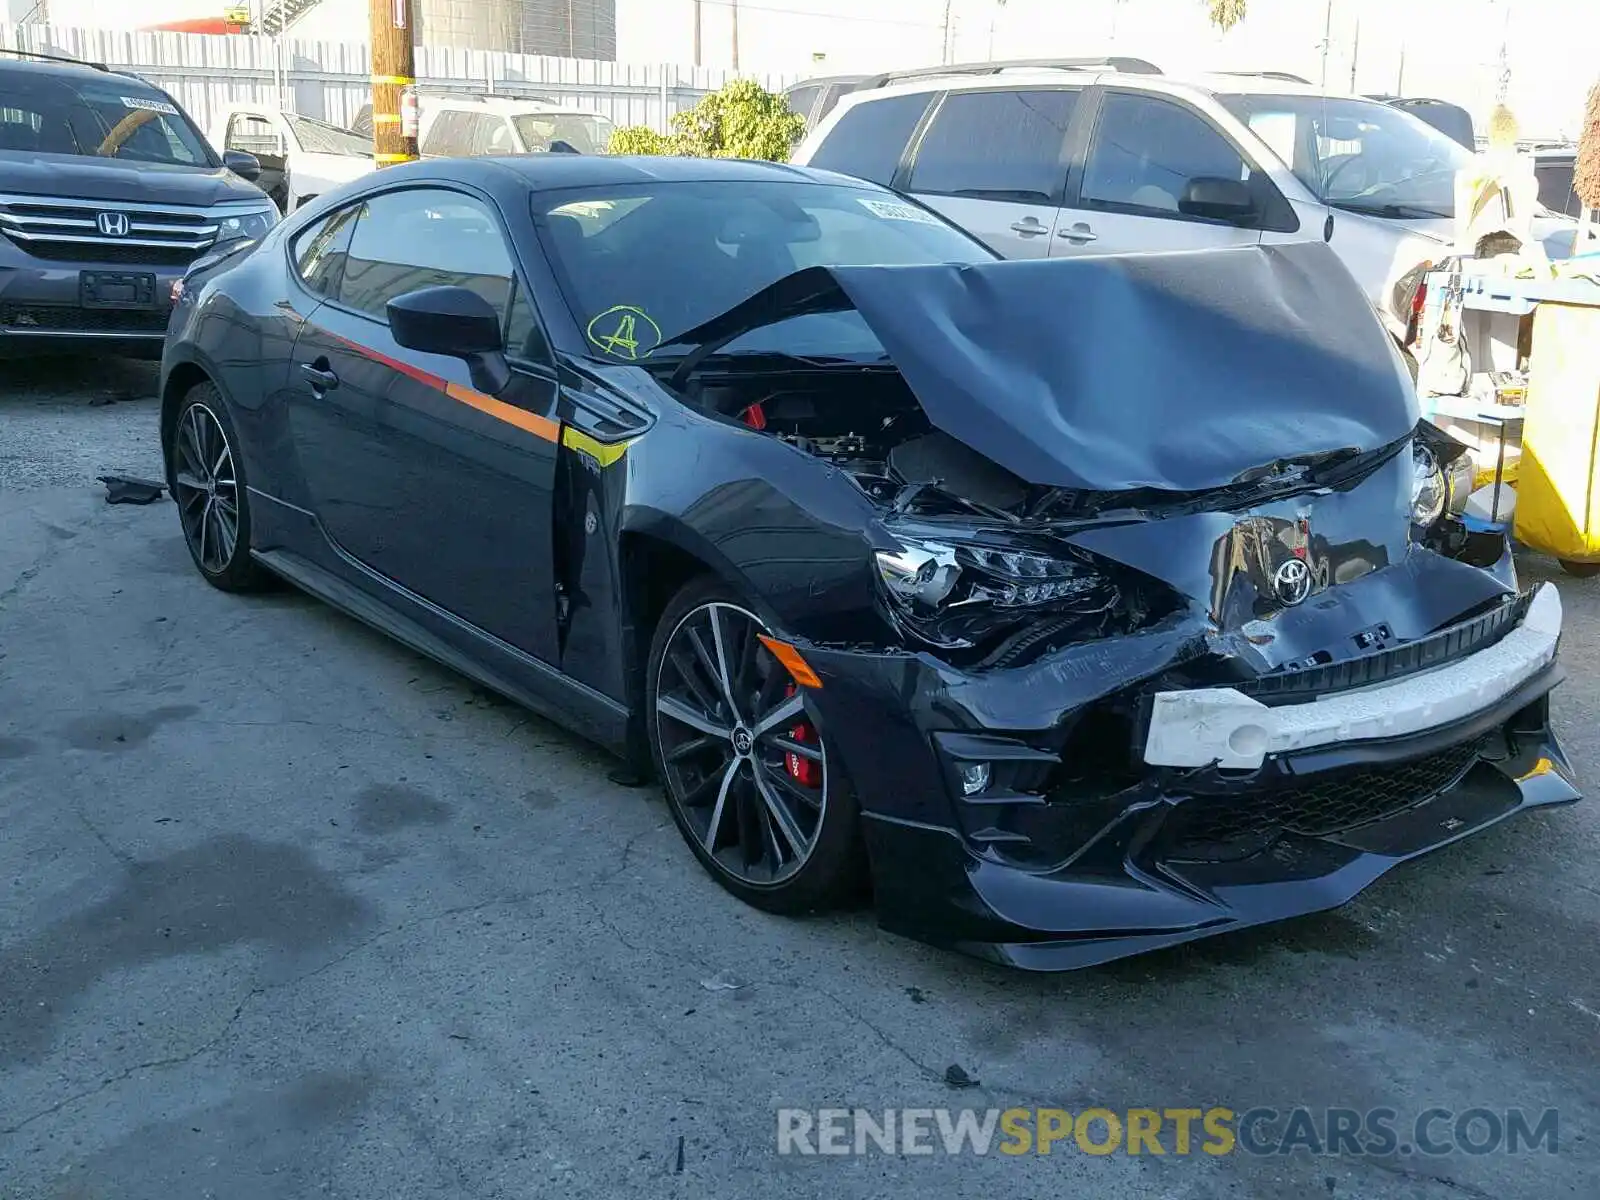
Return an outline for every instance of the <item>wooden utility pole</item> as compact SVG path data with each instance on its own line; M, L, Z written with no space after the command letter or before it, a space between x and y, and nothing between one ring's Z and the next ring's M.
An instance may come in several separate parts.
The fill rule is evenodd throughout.
M407 136L401 122L402 90L415 85L412 0L369 0L371 56L372 110L375 162L380 167L418 159L418 148L415 133Z

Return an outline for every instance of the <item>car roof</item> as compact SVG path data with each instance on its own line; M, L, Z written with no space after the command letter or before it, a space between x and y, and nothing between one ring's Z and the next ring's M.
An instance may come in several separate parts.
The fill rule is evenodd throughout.
M666 156L625 156L540 153L505 157L437 158L386 168L381 174L384 181L411 176L487 184L512 172L537 191L657 183L730 182L779 182L847 185L865 190L882 191L877 185L830 171L755 160Z
M994 74L978 75L964 73L936 74L890 83L881 88L852 92L841 99L841 104L869 102L875 96L901 95L951 90L994 89L1068 85L1085 86L1095 83L1167 94L1212 96L1222 94L1280 95L1362 100L1377 103L1355 94L1275 77L1224 74L1156 75L1130 71L1121 72L1097 69L1017 68Z
M68 79L76 82L103 81L109 78L123 79L154 89L153 85L135 75L108 69L103 69L93 64L61 61L56 59L15 58L8 55L0 55L0 76L13 75L32 78L51 77Z
M459 107L468 110L478 110L513 115L519 113L547 114L602 115L595 109L569 105L554 99L484 95L441 94L422 91L419 95L419 101L435 108Z

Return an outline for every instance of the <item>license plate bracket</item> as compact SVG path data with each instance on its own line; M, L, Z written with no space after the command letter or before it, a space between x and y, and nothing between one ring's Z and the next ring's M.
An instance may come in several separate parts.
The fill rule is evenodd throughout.
M150 309L156 307L156 275L150 272L102 272L80 271L80 304L83 308L104 309Z

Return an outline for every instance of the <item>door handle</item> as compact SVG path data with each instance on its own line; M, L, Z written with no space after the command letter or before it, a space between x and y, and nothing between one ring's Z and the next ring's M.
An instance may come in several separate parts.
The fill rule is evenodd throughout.
M1010 229L1024 237L1042 235L1048 233L1048 228L1032 216L1011 224Z
M305 376L314 392L322 392L336 388L339 384L339 377L327 365L327 359L319 359L315 362L299 364L301 372Z
M1087 243L1097 240L1097 236L1086 223L1079 222L1067 228L1058 231L1058 236L1077 243Z

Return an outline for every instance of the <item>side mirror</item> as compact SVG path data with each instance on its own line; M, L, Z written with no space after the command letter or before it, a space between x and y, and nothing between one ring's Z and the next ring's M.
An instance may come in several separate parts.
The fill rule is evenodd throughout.
M505 360L501 318L494 308L478 294L460 286L434 286L406 293L388 301L386 311L392 335L400 346L420 352L455 357L467 362L475 387L492 395L502 391L511 377Z
M226 150L223 155L223 164L225 168L247 181L253 182L259 178L261 171L260 163L255 155L239 150Z
M1227 221L1237 221L1254 215L1257 210L1255 198L1247 182L1217 177L1195 177L1188 182L1179 203L1179 211L1188 215Z

